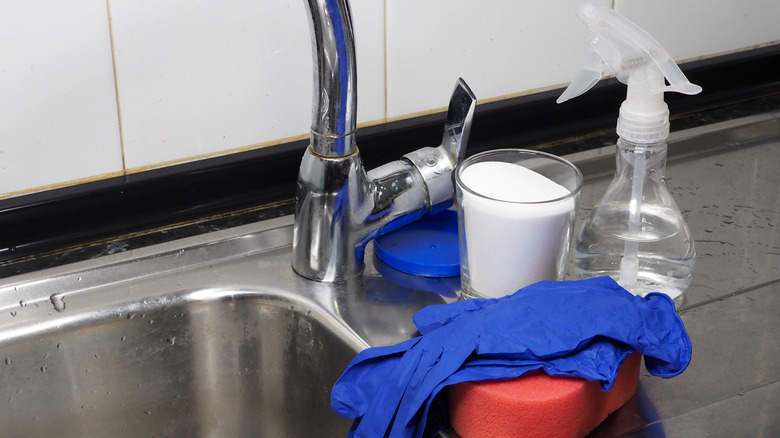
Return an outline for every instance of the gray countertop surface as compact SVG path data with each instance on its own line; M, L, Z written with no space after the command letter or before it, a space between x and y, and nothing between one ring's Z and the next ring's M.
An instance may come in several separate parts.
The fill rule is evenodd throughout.
M777 134L778 119L776 115L755 120L752 128L743 126L711 133L705 131L685 133L696 137L696 141L686 141L670 142L670 157L666 171L668 185L694 236L697 254L693 282L685 295L679 311L693 343L693 360L683 374L667 380L652 376L643 369L639 390L635 398L594 432L593 436L672 437L780 437L780 231L780 138ZM592 168L582 196L582 218L598 200L612 177L608 170ZM748 129L767 133L754 136ZM720 143L707 145L708 140Z

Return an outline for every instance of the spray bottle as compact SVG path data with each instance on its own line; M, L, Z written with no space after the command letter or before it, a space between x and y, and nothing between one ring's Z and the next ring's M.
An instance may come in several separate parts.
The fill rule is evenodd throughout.
M574 250L575 272L580 279L608 274L633 294L643 296L650 292L664 292L680 304L680 297L690 284L695 258L694 244L690 231L668 189L664 177L667 153L666 139L669 134L669 112L663 96L667 90L690 95L700 93L701 87L690 83L671 57L649 34L614 10L597 7L590 3L583 3L576 14L589 27L588 53L583 67L556 102L561 103L584 93L609 73L628 86L626 101L621 104L617 125L618 138L615 176L601 199L591 212L577 238Z

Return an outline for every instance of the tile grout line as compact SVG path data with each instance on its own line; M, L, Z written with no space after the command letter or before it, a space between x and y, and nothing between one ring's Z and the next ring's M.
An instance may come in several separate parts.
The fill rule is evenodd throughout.
M109 31L109 37L111 50L111 54L115 94L117 109L117 113L119 136L120 148L122 164L122 174L127 175L127 167L124 141L122 117L119 92L118 77L115 43L110 0L106 0L106 8Z
M387 123L389 116L389 98L388 81L389 77L388 66L388 46L389 48L388 39L388 0L384 0L383 5L383 43L384 45L383 50L384 64L383 68L384 74L383 82L384 88L384 119Z

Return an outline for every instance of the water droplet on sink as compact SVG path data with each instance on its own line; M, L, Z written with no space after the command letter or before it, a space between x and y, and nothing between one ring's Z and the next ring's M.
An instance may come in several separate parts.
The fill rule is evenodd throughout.
M6 365L10 365L12 361L10 357L6 357L5 360Z
M176 337L174 336L167 338L167 342L171 345L174 345L175 343Z
M17 312L15 311L11 311L10 313L12 317L15 317L17 314Z
M121 339L121 341L125 341L126 340L126 336L122 336Z
M57 312L61 312L65 310L65 305L64 298L62 294L55 293L50 296L50 300L54 307L54 308Z
M136 315L134 314L136 313L128 313L127 318L129 320L134 319Z
M19 303L20 307L26 307L27 304L25 300L20 300Z
M151 415L152 413L151 411L147 410L146 410L143 412L147 415Z
M44 365L40 367L41 372L44 373L47 371L47 367L48 366Z

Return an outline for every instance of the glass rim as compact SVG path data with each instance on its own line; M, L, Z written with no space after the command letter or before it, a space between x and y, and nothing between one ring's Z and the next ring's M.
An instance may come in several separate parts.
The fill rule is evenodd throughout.
M455 173L455 181L457 186L469 193L484 199L509 204L523 205L548 204L561 202L576 197L580 193L584 183L584 177L579 168L569 161L561 157L546 152L528 149L508 148L484 151L467 158L458 164ZM576 182L576 187L566 195L560 197L542 201L511 201L490 197L476 191L464 184L461 178L462 171L475 160L492 155L509 154L517 154L530 155L550 159L574 170Z

